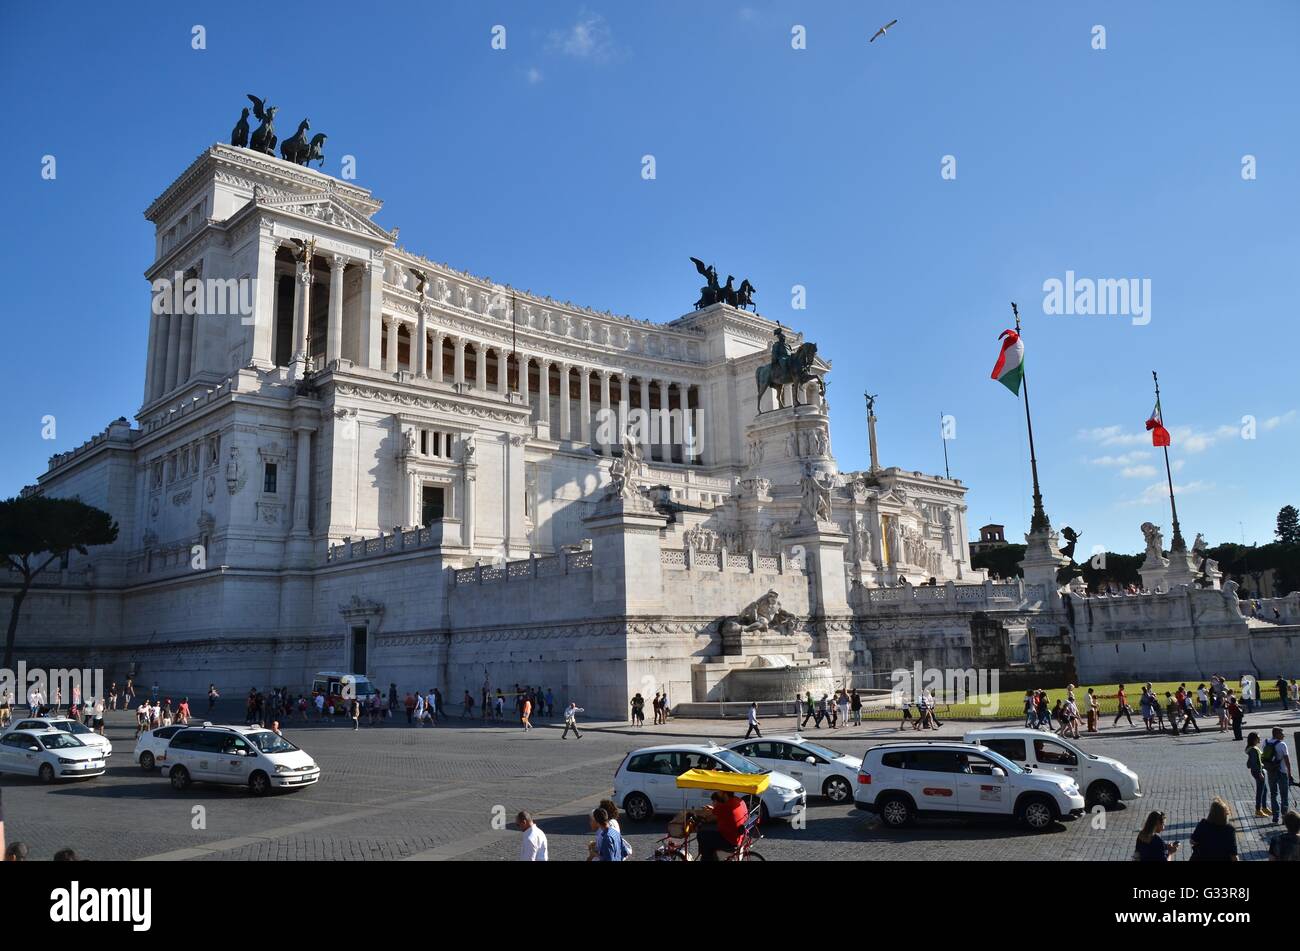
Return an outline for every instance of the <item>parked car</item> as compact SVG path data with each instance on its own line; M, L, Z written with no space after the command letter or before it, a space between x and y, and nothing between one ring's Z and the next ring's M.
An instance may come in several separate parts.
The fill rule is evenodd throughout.
M957 742L890 743L867 749L858 773L855 800L858 809L878 815L885 826L898 829L912 824L919 815L970 818L1015 818L1037 832L1060 819L1076 817L1084 811L1085 801L1075 781L1065 776L1024 769L987 747Z
M16 730L36 730L55 729L75 736L85 744L99 750L105 759L112 756L112 743L108 738L97 733L77 720L66 717L45 716L32 718L15 718L5 732Z
M1139 776L1119 760L1087 752L1075 743L1055 735L1024 728L992 728L970 731L964 735L965 742L983 745L1027 769L1034 769L1066 775L1074 779L1082 790L1088 807L1100 805L1107 809L1113 808L1121 802L1132 801L1142 797Z
M711 743L670 745L645 748L630 752L617 769L614 781L614 798L631 820L647 820L657 813L675 813L685 808L701 808L708 805L710 793L706 790L677 788L676 777L690 769L703 769L742 773L769 773L769 787L760 795L763 819L788 817L806 808L805 788L790 776L763 768L732 750Z
M103 775L106 769L104 756L98 747L85 744L76 736L59 729L33 729L9 730L0 737L0 773L37 776L42 782L50 783L57 779L88 778Z
M767 736L760 739L744 740L729 744L729 748L762 767L786 774L810 790L815 790L833 803L847 803L852 799L855 781L862 760L807 740L797 733L792 735Z
M166 749L172 737L178 732L187 729L187 725L174 724L141 733L137 739L133 754L134 761L147 771L152 771L157 766L157 760Z
M308 754L280 735L260 727L205 725L185 728L173 735L165 751L156 758L161 774L169 779L174 789L183 790L193 782L244 785L255 795L264 795L273 788L292 789L316 783L320 777L320 768Z

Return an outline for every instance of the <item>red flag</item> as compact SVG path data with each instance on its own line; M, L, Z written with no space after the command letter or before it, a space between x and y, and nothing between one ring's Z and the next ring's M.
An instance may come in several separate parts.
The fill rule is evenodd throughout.
M1151 415L1145 423L1146 429L1152 433L1153 447L1168 447L1171 443L1170 434L1163 424L1161 407L1158 398Z

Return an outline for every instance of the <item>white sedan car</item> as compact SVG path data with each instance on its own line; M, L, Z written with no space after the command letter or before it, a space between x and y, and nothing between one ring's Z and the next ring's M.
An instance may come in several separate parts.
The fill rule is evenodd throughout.
M173 724L142 732L138 738L133 753L133 760L139 764L144 770L151 771L157 766L157 762L166 750L172 738L177 732L186 729L186 725L180 724Z
M656 813L674 813L684 808L695 809L709 805L709 790L678 788L676 781L678 776L690 769L700 769L749 774L769 773L769 787L759 796L764 819L786 818L803 811L806 805L805 788L790 776L767 770L726 748L706 743L671 745L644 748L630 752L616 772L614 783L614 799L633 822L649 819Z
M79 721L66 717L46 717L15 718L5 732L17 730L25 730L40 731L48 729L54 729L73 735L83 743L100 751L104 760L112 756L112 743L108 738L97 733Z
M807 740L798 734L793 734L738 741L727 747L765 768L788 775L800 783L811 793L817 792L836 804L851 802L853 797L854 785L862 760Z
M98 748L87 745L71 734L54 729L39 730L10 730L0 737L0 773L37 776L42 782L49 783L57 779L86 778L103 775L107 766Z

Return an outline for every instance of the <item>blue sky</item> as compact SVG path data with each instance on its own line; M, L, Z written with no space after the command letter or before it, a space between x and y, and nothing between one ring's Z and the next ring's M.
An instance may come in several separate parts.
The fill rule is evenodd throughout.
M687 257L699 256L757 285L760 312L795 326L830 356L834 450L843 468L866 467L863 389L877 393L883 463L942 473L941 412L955 416L951 471L970 486L970 525L1003 521L1011 535L1026 530L1031 504L1022 408L989 376L1013 298L1020 304L1045 503L1054 523L1083 531L1082 546L1138 551L1143 520L1169 525L1163 468L1141 426L1152 406L1151 369L1160 370L1184 531L1216 541L1270 541L1277 508L1300 501L1300 394L1295 369L1300 202L1299 3L1229 3L657 2L651 4L527 2L244 4L6 4L0 8L0 65L9 129L0 150L8 224L0 238L7 371L0 380L0 495L33 481L51 453L71 448L140 404L149 303L142 273L154 250L143 208L210 143L226 139L250 91L281 105L282 129L304 116L328 135L326 172L355 155L358 182L386 201L379 223L400 228L404 247L503 282L598 308L666 322L689 309L700 283ZM1081 278L1150 280L1150 318L1045 315L1043 283L1070 270ZM807 287L807 310L791 310L792 286ZM41 179L42 156L56 156L57 179ZM206 50L191 49L193 25L206 27ZM807 49L791 49L793 26L806 28ZM490 48L496 24L506 27L506 50ZM876 26L898 17L887 36L868 45ZM56 439L42 439L43 416L56 417ZM656 179L640 176L645 154L655 156ZM1242 179L1245 155L1255 156L1256 179ZM942 177L944 156L956 158L956 178ZM1254 418L1254 438L1242 438L1243 417Z

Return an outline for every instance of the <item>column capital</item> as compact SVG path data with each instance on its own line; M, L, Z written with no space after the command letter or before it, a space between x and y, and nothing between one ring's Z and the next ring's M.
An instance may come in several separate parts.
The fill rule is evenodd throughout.
M332 270L341 270L351 263L351 259L346 255L334 253L328 256L328 260Z

